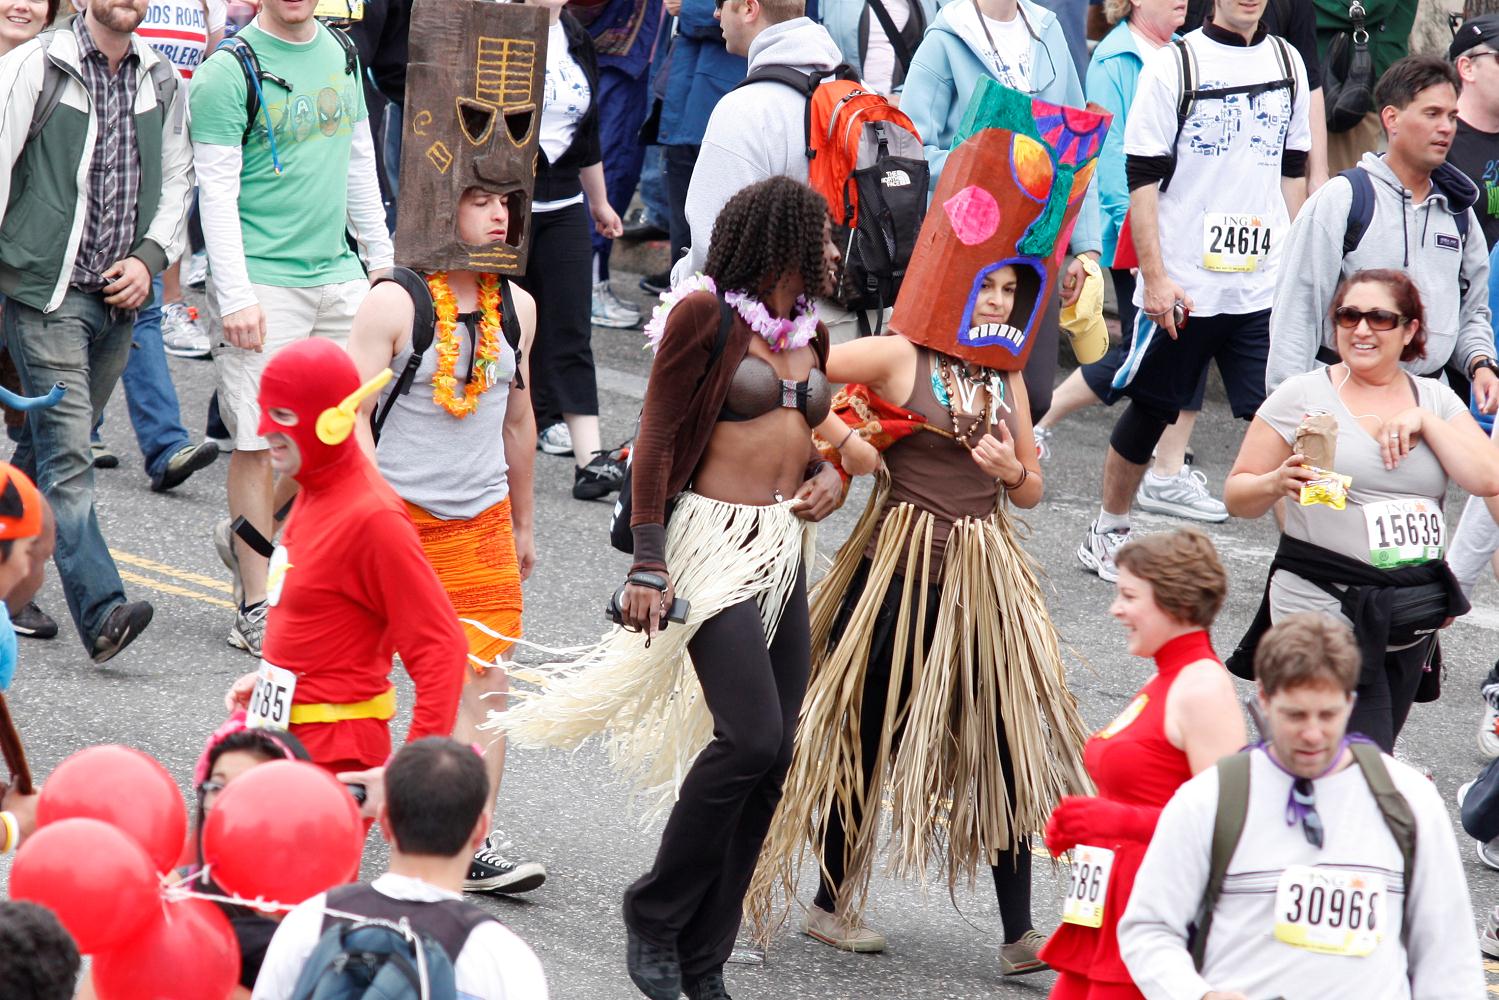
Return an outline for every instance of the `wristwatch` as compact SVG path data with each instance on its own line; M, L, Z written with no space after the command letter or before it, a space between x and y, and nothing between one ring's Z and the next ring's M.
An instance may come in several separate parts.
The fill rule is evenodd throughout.
M1499 377L1499 362L1493 358L1488 356L1479 356L1470 363L1467 370L1467 376L1470 382L1474 379L1476 372L1479 368L1486 368Z
M666 578L659 574L647 571L637 571L629 574L626 582L653 589L663 594L668 588L668 582Z

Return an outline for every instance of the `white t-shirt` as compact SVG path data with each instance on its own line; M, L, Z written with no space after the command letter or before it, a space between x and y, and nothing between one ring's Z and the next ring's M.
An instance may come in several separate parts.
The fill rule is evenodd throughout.
M541 965L533 952L520 938L496 921L486 921L474 928L454 963L458 1000L547 1000L548 991ZM253 991L253 1000L288 1000L305 965L321 937L326 894L319 894L298 905L282 922L271 941ZM411 877L387 873L374 881L371 887L390 898L411 901L437 901L462 897Z
M1176 143L1177 161L1173 176L1159 200L1158 222L1163 260L1168 275L1192 297L1196 315L1247 314L1271 307L1277 263L1290 223L1281 188L1283 150L1310 150L1307 83L1303 64L1294 47L1285 46L1295 77L1295 107L1288 87L1252 96L1241 93L1215 99L1197 99ZM1180 71L1176 46L1168 45L1146 56L1125 131L1125 155L1151 157L1170 155L1176 137ZM1200 28L1184 36L1200 78L1196 89L1213 89L1273 82L1285 76L1273 41L1267 37L1254 46L1228 45L1212 40ZM1223 253L1225 233L1236 239L1235 249L1254 252L1254 270L1226 270L1248 262ZM1143 281L1135 291L1135 306L1143 304Z
M1411 767L1386 755L1382 759L1398 791L1408 801L1416 821L1415 875L1407 885L1400 852L1357 764L1314 781L1314 804L1325 830L1322 849L1309 844L1299 822L1288 825L1286 815L1292 779L1258 749L1252 754L1248 809L1243 832L1229 864L1207 942L1203 970L1196 973L1185 942L1208 879L1211 843L1218 800L1218 769L1209 768L1180 787L1161 815L1118 929L1120 952L1138 988L1151 1000L1197 998L1212 990L1241 992L1250 998L1398 1000L1465 1000L1484 996L1483 977L1467 884L1447 810L1434 784ZM1286 893L1287 911L1276 905L1282 876L1293 865L1363 877L1368 891L1376 877L1384 885L1384 919L1379 943L1365 956L1320 954L1276 936L1277 923L1295 914L1297 894ZM1409 951L1401 945L1406 893L1411 893ZM1327 904L1353 917L1347 893Z
M982 14L983 24L988 30L984 47L984 55L994 72L996 79L1012 89L1026 92L1030 91L1032 38L1019 10L1009 21L999 21ZM995 47L989 47L987 41L991 37Z
M563 155L572 143L579 123L587 114L593 96L584 70L570 54L563 25L559 22L549 26L546 60L544 98L539 135L540 145L549 162L554 162ZM549 202L537 202L532 207L533 212L551 211L581 202L583 197L581 193L573 197Z
M867 43L862 66L862 76L864 84L879 94L888 95L892 92L897 61L894 49L880 21L871 8L868 17ZM883 4L898 31L903 31L910 19L910 0L883 0Z
M215 32L222 33L226 25L227 7L225 0L151 0L145 17L136 32L175 66L184 79L191 79L194 71L204 58L208 35ZM205 1L207 12L205 20Z

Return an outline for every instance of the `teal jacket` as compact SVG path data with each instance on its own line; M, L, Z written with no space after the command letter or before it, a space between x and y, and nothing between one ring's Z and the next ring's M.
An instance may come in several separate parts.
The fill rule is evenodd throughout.
M914 56L900 105L911 119L923 141L931 172L931 183L934 191L966 107L980 77L992 76L981 56L949 22L949 15L964 5L950 4L940 10ZM1054 14L1030 0L1018 1L1036 35L1031 48L1032 83L1040 86L1034 95L1053 104L1081 108L1085 104L1084 93L1060 23ZM1089 251L1101 252L1097 176L1090 184L1073 231L1070 248L1074 254Z
M1095 48L1086 76L1086 99L1103 107L1114 116L1099 157L1098 191L1101 214L1102 264L1106 267L1111 266L1115 256L1119 232L1129 206L1129 193L1125 169L1124 136L1127 116L1135 94L1144 59L1136 38L1125 22L1120 22Z

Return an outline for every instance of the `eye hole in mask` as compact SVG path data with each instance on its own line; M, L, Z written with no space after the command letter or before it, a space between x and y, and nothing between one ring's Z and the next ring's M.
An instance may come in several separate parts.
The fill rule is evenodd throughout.
M535 121L535 105L526 105L505 110L503 114L504 122L512 144L521 148L529 140Z
M467 140L475 146L483 145L488 139L496 116L496 109L492 106L477 101L471 98L459 97L456 101L459 124Z

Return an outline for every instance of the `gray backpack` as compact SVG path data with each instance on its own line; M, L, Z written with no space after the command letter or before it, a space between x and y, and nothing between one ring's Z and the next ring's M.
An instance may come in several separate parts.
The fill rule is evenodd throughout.
M41 33L37 39L43 53L44 79L27 134L27 142L33 141L40 133L60 103L63 91L72 79L68 73L52 61L48 53L57 29ZM150 66L148 73L156 95L156 100L162 111L164 125L180 82L176 68L166 58L160 58ZM180 114L173 127L180 132L183 125Z

